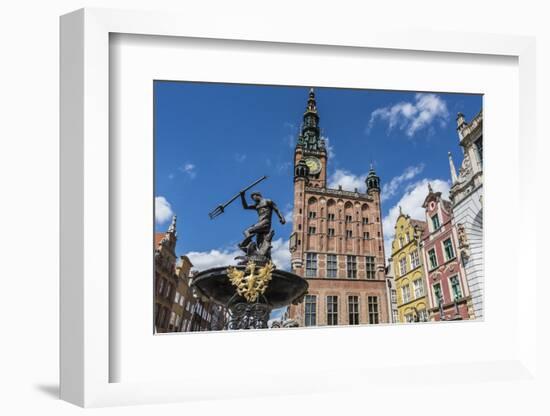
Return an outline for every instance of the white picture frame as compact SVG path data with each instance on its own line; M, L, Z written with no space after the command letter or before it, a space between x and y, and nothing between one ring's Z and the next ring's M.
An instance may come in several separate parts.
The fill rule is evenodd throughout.
M396 379L413 376L420 385L429 385L430 381L419 376L422 369L440 374L450 372L463 387L481 381L494 382L499 379L515 381L537 380L536 361L536 286L537 275L532 251L524 244L518 244L516 264L521 264L522 284L517 286L517 303L510 313L515 324L510 326L515 344L495 360L480 359L467 362L420 363L416 366L375 367L370 363L356 368L343 364L319 373L307 387L302 387L299 368L294 373L265 371L269 387L278 386L276 393L253 380L263 371L243 369L239 384L220 382L210 391L203 390L208 380L199 373L184 381L153 376L137 381L113 381L112 368L120 358L112 347L113 330L111 312L116 310L112 295L117 290L109 279L112 269L110 258L110 229L113 225L110 189L110 173L116 169L110 156L110 38L112 34L207 39L252 43L267 42L279 45L300 45L306 48L323 45L334 50L353 48L392 51L428 52L441 55L504 56L517 59L519 93L518 136L520 140L517 165L522 187L516 190L520 212L527 212L528 206L535 203L535 182L527 180L535 172L535 81L535 40L528 37L466 33L439 33L417 30L385 30L367 28L332 31L322 27L287 27L282 31L275 25L254 26L244 16L241 22L218 21L214 27L205 26L201 20L180 14L99 9L83 9L61 17L61 340L61 399L86 407L182 401L197 399L246 397L263 394L330 393L353 388L353 380L362 377L369 385L376 379L387 387ZM519 242L535 241L535 225L531 216L521 214L517 231ZM308 331L308 338L321 340L326 332L352 333L346 327ZM246 333L241 341L225 337L224 342L265 342L265 332L258 335ZM404 326L391 329L406 337L427 327ZM292 342L293 331L279 331L281 342ZM332 384L322 383L327 373L342 381ZM160 337L165 348L176 341L174 337ZM459 331L484 331L483 327L468 325ZM378 332L370 332L372 337L378 336ZM247 384L247 372L251 377Z

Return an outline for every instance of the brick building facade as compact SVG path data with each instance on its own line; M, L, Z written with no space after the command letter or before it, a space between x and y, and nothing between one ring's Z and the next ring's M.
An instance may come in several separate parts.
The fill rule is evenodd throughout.
M387 288L385 277L385 263L380 200L380 180L372 167L366 179L366 191L355 190L331 189L327 187L327 171L328 155L325 142L320 136L319 119L314 89L309 92L307 105L294 155L294 187L293 232L290 238L290 244L292 271L308 280L310 290L301 304L291 306L289 312L290 318L296 320L300 326L365 324L390 323Z

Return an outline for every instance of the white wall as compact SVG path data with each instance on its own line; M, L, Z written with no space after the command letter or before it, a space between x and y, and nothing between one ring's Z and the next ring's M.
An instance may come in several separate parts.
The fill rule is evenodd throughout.
M538 97L540 158L549 153L548 140L542 141L545 120L550 111L547 95L550 91L550 32L548 28L548 13L543 6L546 2L524 0L520 2L465 0L457 2L399 0L371 2L331 1L334 10L324 8L321 1L260 2L256 1L211 1L113 0L109 1L27 0L5 0L0 9L0 137L2 148L0 153L1 187L4 197L0 206L2 245L0 253L2 343L0 349L1 389L0 409L2 414L72 414L82 410L56 400L58 372L58 42L58 16L83 6L146 9L175 9L204 16L206 25L210 13L223 13L230 19L233 13L247 13L261 25L262 19L279 20L283 31L285 19L302 20L303 24L350 25L396 25L440 30L522 34L538 36ZM214 414L224 412L231 414L256 408L264 414L309 414L312 409L321 414L362 414L371 406L384 407L387 402L388 414L396 414L407 408L412 412L425 413L426 408L444 410L450 414L467 414L461 406L455 406L448 392L430 396L430 405L408 408L408 400L395 400L390 391L383 397L369 397L367 390L364 397L348 396L344 393L320 397L288 398L266 402L259 399L224 402L165 405L160 409L150 407L107 409L95 410L100 414L150 414L156 411L174 411L180 414ZM543 414L541 392L503 382L472 393L469 399L480 415L483 408L493 414L504 414L516 410L524 414ZM542 214L545 204L540 198L538 206L532 208ZM540 357L548 370L547 354ZM542 257L542 237L538 248ZM539 293L547 292L548 287L539 289ZM323 15L314 18L317 10ZM416 392L427 398L426 392ZM545 174L540 166L539 176Z

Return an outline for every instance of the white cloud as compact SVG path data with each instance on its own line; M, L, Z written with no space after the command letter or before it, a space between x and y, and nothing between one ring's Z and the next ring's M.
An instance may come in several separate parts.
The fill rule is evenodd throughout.
M321 136L321 139L325 141L325 146L327 151L327 155L330 160L334 161L334 160L336 156L334 148L334 146L330 144L330 141L329 137L323 136Z
M283 215L287 223L291 223L293 219L293 205L290 203L286 203L286 204L283 210Z
M184 165L179 168L179 170L188 175L190 179L194 179L195 178L197 174L196 170L196 166L192 163L186 162Z
M293 210L288 210L284 215L284 216L286 223L291 223L293 220Z
M395 128L405 132L406 136L413 137L416 132L430 125L434 122L439 122L442 126L446 125L449 115L446 102L436 94L430 93L416 93L414 103L408 102L400 102L391 106L376 109L372 113L369 122L368 131L378 119L388 123L388 132Z
M242 251L238 249L214 249L209 251L199 252L192 251L185 254L190 260L193 265L193 268L202 271L210 268L234 265L238 262L234 258L243 255ZM272 242L272 259L277 268L284 270L290 270L290 252L288 248L288 240L284 240L281 238Z
M162 224L171 219L174 214L170 204L165 197L161 196L155 196L155 220L157 224Z
M289 249L289 241L280 238L272 242L272 257L273 261L277 268L283 270L290 271L290 265L291 255Z
M425 166L424 164L420 164L416 166L410 166L405 169L401 175L393 177L389 182L385 183L382 187L381 197L381 201L384 201L396 194L397 191L402 184L407 181L412 179L416 176L422 172Z
M202 252L189 252L185 254L190 260L193 265L193 268L201 271L216 267L219 267L236 264L235 257L242 255L242 251L237 249L233 250L223 250L213 249L213 250Z
M292 162L288 161L287 162L279 163L276 168L278 174L284 174L290 171L290 169L292 166Z
M298 134L298 130L295 124L288 122L284 122L283 124L284 128L288 130L290 132L283 137L283 141L287 143L290 148L294 148L295 144L295 141Z
M344 190L353 191L357 188L360 192L364 192L366 188L365 181L369 172L357 175L345 169L337 169L328 177L328 187L336 190L340 184ZM400 186L404 183L412 179L422 172L424 168L424 164L418 164L420 165L407 167L402 174L393 178L387 183L382 186L381 200L384 201L396 194Z
M404 194L398 202L389 210L388 215L383 218L383 228L386 259L391 256L391 243L395 234L394 226L399 215L399 206L401 206L403 213L414 219L425 220L425 211L422 205L428 193L428 184L429 182L435 192L442 192L442 197L447 199L449 194L450 182L438 179L423 179L412 184L407 187Z
M365 181L367 173L360 175L356 175L347 170L343 169L338 169L330 175L328 179L328 187L333 189L337 189L340 184L344 190L353 191L356 187L360 192L364 192L366 187Z
M245 161L247 157L247 154L235 153L234 157L236 162L241 163Z

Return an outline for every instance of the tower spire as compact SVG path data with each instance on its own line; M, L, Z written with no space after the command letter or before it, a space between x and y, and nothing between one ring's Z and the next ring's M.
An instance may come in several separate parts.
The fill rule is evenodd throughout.
M367 187L367 193L370 193L371 190L375 190L379 192L380 190L380 179L377 175L373 167L373 165L371 162L371 166L368 174L366 179L365 180Z
M449 163L450 167L451 177L451 185L452 185L457 182L458 179L454 163L452 157L451 152L448 152Z
M302 125L300 135L298 141L298 145L308 150L323 150L325 147L324 141L322 141L320 137L319 118L314 88L310 88L305 112L304 112Z
M170 225L168 229L168 233L175 233L176 231L176 224L177 216L175 215L173 215L171 224Z

